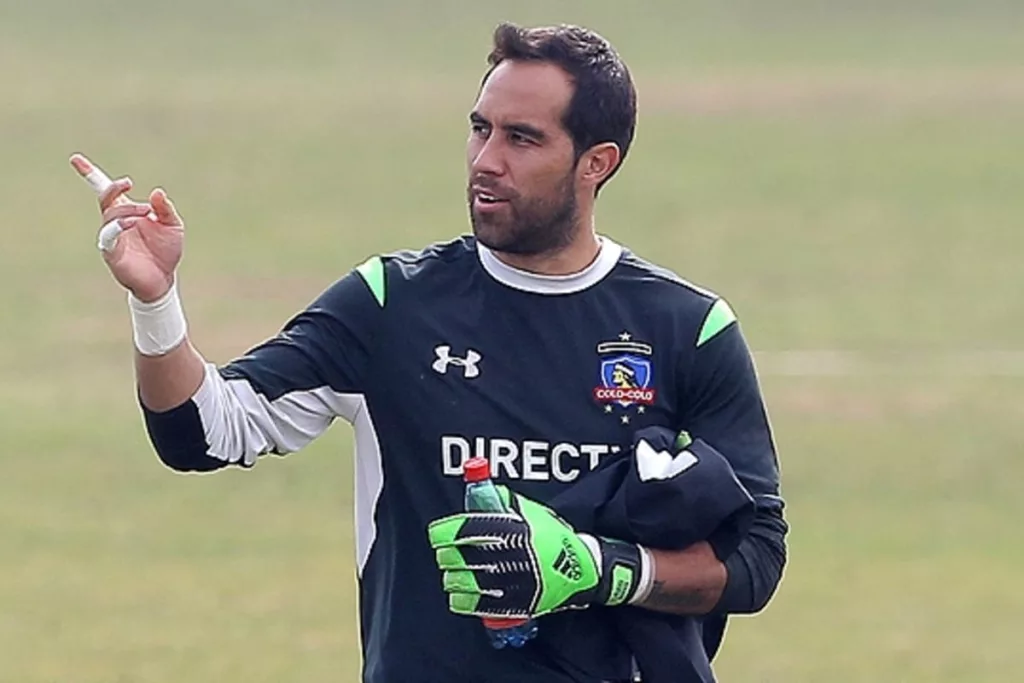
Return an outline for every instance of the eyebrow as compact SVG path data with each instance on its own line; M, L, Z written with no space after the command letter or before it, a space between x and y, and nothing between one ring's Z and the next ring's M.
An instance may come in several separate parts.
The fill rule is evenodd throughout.
M542 130L526 123L509 123L503 125L501 128L507 132L515 132L540 141L546 140L547 136ZM485 125L491 125L490 121L476 111L470 113L469 117L470 123Z

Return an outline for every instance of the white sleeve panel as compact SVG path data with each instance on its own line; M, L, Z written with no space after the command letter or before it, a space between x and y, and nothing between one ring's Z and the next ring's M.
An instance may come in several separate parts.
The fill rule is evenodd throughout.
M291 391L271 401L257 391L246 379L224 380L214 364L207 364L204 381L192 400L197 406L208 446L208 455L226 462L253 466L259 456L272 452L282 454L298 451L326 431L337 416L352 423L362 403L363 395L339 393L326 386L313 389Z

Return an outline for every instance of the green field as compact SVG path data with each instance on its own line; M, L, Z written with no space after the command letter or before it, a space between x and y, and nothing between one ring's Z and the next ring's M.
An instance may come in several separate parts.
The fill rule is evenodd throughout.
M1024 666L1024 535L1016 524L1024 512L1024 232L1024 8L1013 2L540 2L499 3L300 0L290 7L267 0L154 3L0 0L0 225L0 308L6 322L0 345L0 683L303 683L357 680L350 434L343 425L300 454L264 462L253 471L184 478L161 467L146 440L133 395L130 334L125 301L96 252L96 204L65 160L78 150L145 190L159 183L178 204L190 229L180 282L195 340L210 360L224 361L264 338L328 284L370 254L442 240L468 230L463 192L465 124L495 22L578 22L607 34L630 63L640 90L640 134L623 171L601 195L598 229L731 300L755 349L782 456L792 552L782 588L763 615L733 620L717 669L723 682L1000 682L1017 681Z

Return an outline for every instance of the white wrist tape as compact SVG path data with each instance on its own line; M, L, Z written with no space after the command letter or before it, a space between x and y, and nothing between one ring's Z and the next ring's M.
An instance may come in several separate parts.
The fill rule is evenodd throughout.
M639 544L638 546L640 553L640 578L636 589L633 595L629 598L628 603L634 605L643 602L648 596L652 589L655 575L653 557L649 550Z
M185 338L187 333L187 324L178 294L177 281L166 294L154 302L146 303L139 300L129 291L128 298L133 330L134 343L137 350L142 354L148 356L158 356L163 355L177 347Z

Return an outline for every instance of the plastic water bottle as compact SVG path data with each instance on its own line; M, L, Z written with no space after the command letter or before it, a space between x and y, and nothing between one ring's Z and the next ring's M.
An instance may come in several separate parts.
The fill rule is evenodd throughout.
M468 460L464 465L465 497L465 509L469 512L507 512L506 507L490 476L490 464L485 458L477 457ZM533 619L511 618L497 618L483 617L482 621L488 633L492 646L499 649L509 645L515 648L521 647L537 634L537 624Z

